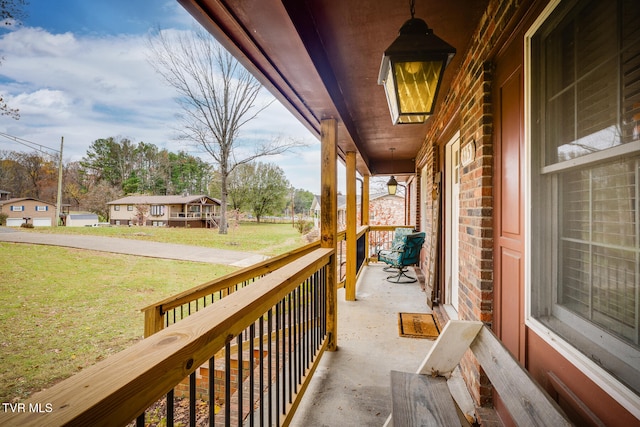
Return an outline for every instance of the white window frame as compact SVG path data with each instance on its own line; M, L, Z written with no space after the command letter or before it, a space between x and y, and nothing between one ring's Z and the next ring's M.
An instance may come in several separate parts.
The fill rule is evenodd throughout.
M11 205L11 211L14 212L24 212L24 206L17 206L13 205L12 207Z
M115 205L114 206L113 205L114 211L120 211L120 205Z
M605 392L636 417L640 418L640 401L635 393L568 342L531 315L532 299L532 222L531 214L532 204L532 132L534 124L531 123L532 107L532 66L531 62L532 52L531 40L562 0L552 0L524 35L524 125L525 151L524 155L525 193L525 200L526 208L524 213L525 229L525 312L525 325L589 378ZM618 150L632 151L637 150L639 141L621 145ZM562 163L572 162L572 167L589 162L594 159L582 157ZM610 150L605 153L595 153L589 156L598 155L603 159L621 154ZM550 166L543 169L543 173L556 172L556 168L564 168L567 164Z
M38 212L47 212L48 210L48 206L44 205L43 206L39 205L36 205L35 207L35 211Z
M165 206L163 205L150 205L150 207L149 211L151 216L164 216L165 208Z

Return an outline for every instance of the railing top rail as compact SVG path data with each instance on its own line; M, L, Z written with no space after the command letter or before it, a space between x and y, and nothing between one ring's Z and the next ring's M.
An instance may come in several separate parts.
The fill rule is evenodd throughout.
M402 225L398 224L400 225L373 225L369 226L371 232L372 231L393 231L397 228L414 228L414 226L412 225Z
M321 246L319 240L311 243L286 253L263 261L237 271L215 279L171 296L141 309L141 311L154 310L159 307L165 312L181 305L192 301L199 298L227 288L234 285L268 273L284 265L291 260L309 253Z
M206 361L232 339L283 298L302 282L329 262L333 249L320 248L295 260L256 282L256 286L245 287L225 298L218 304L210 306L114 355L86 369L66 380L33 396L26 404L47 403L52 405L53 411L45 414L34 412L0 413L0 425L41 426L45 416L47 425L88 425L97 426L124 425L133 419Z

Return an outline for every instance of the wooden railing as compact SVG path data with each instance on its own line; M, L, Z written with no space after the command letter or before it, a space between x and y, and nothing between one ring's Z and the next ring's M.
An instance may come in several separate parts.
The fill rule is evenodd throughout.
M155 303L142 309L144 316L144 336L147 337L217 301L230 294L254 282L261 277L289 263L294 260L315 250L320 246L319 242L312 243L276 257L271 258L243 269L194 287Z
M144 316L144 336L147 337L172 324L240 289L254 282L259 278L320 247L320 243L317 241L294 250L200 285L155 303L142 309ZM368 260L364 258L364 247L367 235L369 244L368 257L376 256L378 249L389 249L394 236L394 231L398 226L371 226L359 228L356 235L358 242L357 247L358 253L356 257L357 265L356 269L358 276ZM347 260L346 251L346 234L344 230L337 233L337 267L338 287L344 287Z
M173 417L173 388L188 376L195 391L195 370L207 362L210 368L216 367L215 355L225 348L224 413L211 418L210 425L232 423L234 418L255 420L270 425L288 424L328 342L327 324L335 321L335 307L326 307L327 296L333 292L327 269L333 268L334 254L332 249L318 248L283 266L246 287L160 331L119 353L30 398L24 405L28 408L43 408L44 411L0 412L0 425L32 426L49 425L109 426L124 425L136 418L138 425L144 425L144 411L166 395L165 402L167 418ZM220 398L209 374L211 385L206 405L210 417L214 416ZM238 348L237 379L234 387L231 375L230 346L234 339ZM195 422L195 404L190 403L191 419ZM246 370L242 357L248 352Z

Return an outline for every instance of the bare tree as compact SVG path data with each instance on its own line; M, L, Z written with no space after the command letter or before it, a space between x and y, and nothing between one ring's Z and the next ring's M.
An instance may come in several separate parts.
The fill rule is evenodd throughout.
M179 139L194 143L211 156L219 170L221 194L221 216L219 234L227 234L227 181L230 173L239 165L248 163L260 157L279 154L304 144L296 141L277 138L259 143L246 150L240 150L240 129L256 117L273 102L273 98L258 106L262 85L207 33L200 29L190 33L178 33L173 37L163 30L149 40L149 62L168 84L178 92L177 102L182 110L183 127L180 131Z

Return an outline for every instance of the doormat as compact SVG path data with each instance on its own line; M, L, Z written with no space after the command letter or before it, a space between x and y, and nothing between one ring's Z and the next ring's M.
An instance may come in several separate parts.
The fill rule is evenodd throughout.
M422 338L431 339L436 339L439 334L439 329L432 314L420 313L399 313L398 318L399 335L402 337Z

